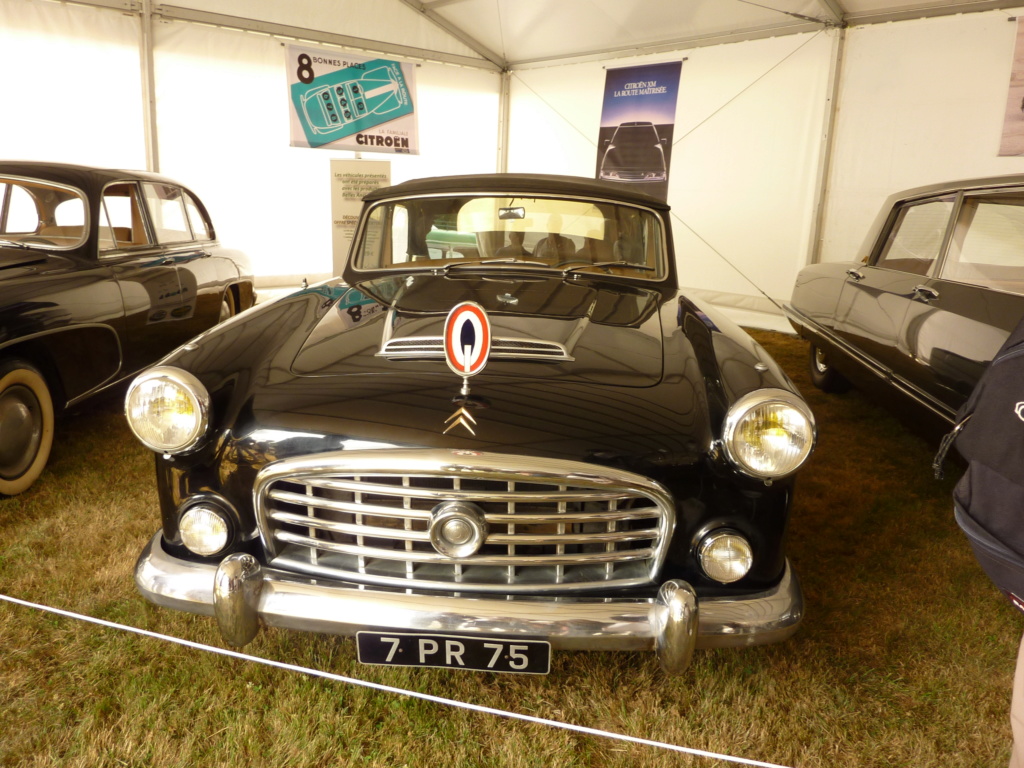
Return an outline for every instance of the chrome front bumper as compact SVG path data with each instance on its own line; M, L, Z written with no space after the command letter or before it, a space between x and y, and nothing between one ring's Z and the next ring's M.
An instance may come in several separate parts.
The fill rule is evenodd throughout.
M236 647L248 643L263 625L349 636L364 628L544 638L556 649L585 650L654 650L666 671L677 674L688 666L694 648L736 647L778 642L794 634L802 618L803 602L799 582L787 563L783 578L774 589L744 598L706 598L699 601L692 587L681 579L664 582L655 598L554 598L434 595L384 591L349 583L329 583L263 567L249 555L230 555L219 565L185 562L166 553L158 532L140 555L135 571L136 586L145 598L157 605L216 618L225 642Z

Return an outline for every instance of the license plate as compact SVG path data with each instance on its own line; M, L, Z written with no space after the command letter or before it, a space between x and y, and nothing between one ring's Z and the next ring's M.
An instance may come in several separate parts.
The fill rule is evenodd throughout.
M549 641L492 637L469 637L462 635L361 631L357 635L357 658L362 663L380 665L450 668L509 673L546 674L550 671L551 648Z

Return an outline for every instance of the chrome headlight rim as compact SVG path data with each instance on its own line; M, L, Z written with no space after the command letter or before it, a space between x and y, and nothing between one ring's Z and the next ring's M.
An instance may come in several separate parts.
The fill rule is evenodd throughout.
M699 536L694 552L702 573L709 579L721 584L732 584L746 577L753 568L754 558L754 548L749 538L734 527L726 526L711 529ZM740 553L743 563L742 573L724 573L728 570L719 558L714 557L714 553L722 543L726 543L729 549Z
M813 413L805 401L798 395L790 391L776 388L762 388L748 393L737 400L730 408L725 418L722 433L722 445L729 462L742 474L767 482L784 479L793 475L802 468L813 451L816 440L816 425ZM737 432L744 420L754 408L771 404L778 404L791 408L802 416L807 426L806 445L797 462L783 471L769 471L760 469L745 462L737 452L734 443Z
M157 453L174 455L187 453L197 448L207 436L211 415L211 400L208 392L200 380L188 371L172 366L156 366L145 371L134 379L126 393L125 402L125 412L129 427L135 436L144 446ZM197 416L196 423L189 438L176 446L159 445L146 438L136 426L131 411L132 398L141 386L159 379L167 380L180 388L193 400Z
M206 558L219 558L231 550L236 541L238 532L237 513L229 503L218 495L208 494L198 494L187 499L178 510L177 521L177 540L194 556ZM218 518L224 525L223 544L218 548L207 551L200 551L186 542L187 535L183 533L185 519L188 515L197 513L201 510Z

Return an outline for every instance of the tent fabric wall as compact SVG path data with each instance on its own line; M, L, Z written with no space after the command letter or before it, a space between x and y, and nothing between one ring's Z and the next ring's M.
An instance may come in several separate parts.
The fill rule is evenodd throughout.
M354 153L289 147L285 43L277 38L180 22L156 24L154 48L158 130L162 171L191 185L210 207L222 241L248 252L262 284L324 278L332 270L330 158L354 157ZM417 68L416 78L422 155L410 156L364 153L365 159L390 159L395 183L414 177L495 170L498 74L445 65L425 64Z
M144 167L146 161L139 46L140 32L138 19L103 9L27 0L0 0L0 95L0 102L5 105L0 123L0 158L35 159L123 167Z
M788 300L797 270L811 261L853 259L885 196L903 188L959 177L1024 172L1024 158L997 156L1016 26L1008 21L1013 11L1000 10L811 32L603 62L613 67L683 58L669 194L682 284L749 324L785 327L772 302ZM223 241L249 251L262 281L325 276L330 269L329 160L354 153L288 147L284 38L157 17L152 36L160 170L189 184L209 203ZM147 163L141 74L142 16L120 10L31 0L0 0L0 66L11 75L0 80L0 97L9 108L0 129L0 156L140 168ZM391 159L393 181L433 175L492 172L501 166L498 147L507 126L507 169L593 176L604 81L602 61L530 66L511 72L507 125L501 107L503 76L488 69L424 61L416 68L421 156L365 155ZM333 15L313 0L281 4L255 0L252 11L270 21L365 36L383 36L458 56L479 57L472 49L435 27L398 0ZM186 8L240 15L238 0L192 0ZM827 136L832 106L832 76L842 53L835 126Z
M176 21L156 21L153 32L156 122L161 172L191 186L209 206L221 241L249 253L259 285L325 278L332 271L330 158L357 156L352 152L289 148L285 41L270 36ZM0 96L7 105L22 105L24 120L12 106L0 126L0 157L67 162L126 168L146 168L146 157L140 60L141 18L105 9L27 0L0 0L0 64L5 72L24 75L0 79ZM364 153L366 159L390 159L395 183L414 177L496 171L500 76L494 72L437 63L421 63L416 74L421 151L418 157Z
M864 254L862 248L867 231L888 196L905 189L956 179L1024 172L1024 157L998 157L1017 24L1010 22L1015 13L1004 10L849 28L840 80L839 99L820 261L859 260Z
M821 174L830 74L838 32L818 32L704 48L614 62L616 67L685 58L680 83L669 190L680 279L684 287L727 308L735 319L771 327L789 328L770 299L788 300L798 269L806 262L815 218L818 183ZM604 81L604 67L598 62L515 71L512 81L509 170L594 176Z

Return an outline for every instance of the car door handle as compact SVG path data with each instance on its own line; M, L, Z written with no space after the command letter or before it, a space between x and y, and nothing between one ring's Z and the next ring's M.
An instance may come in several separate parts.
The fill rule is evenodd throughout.
M851 278L856 281L860 281L864 279L865 275L854 268L846 270L846 274Z
M929 287L923 285L919 285L914 287L914 298L927 302L935 300L939 298L939 293L935 290Z

